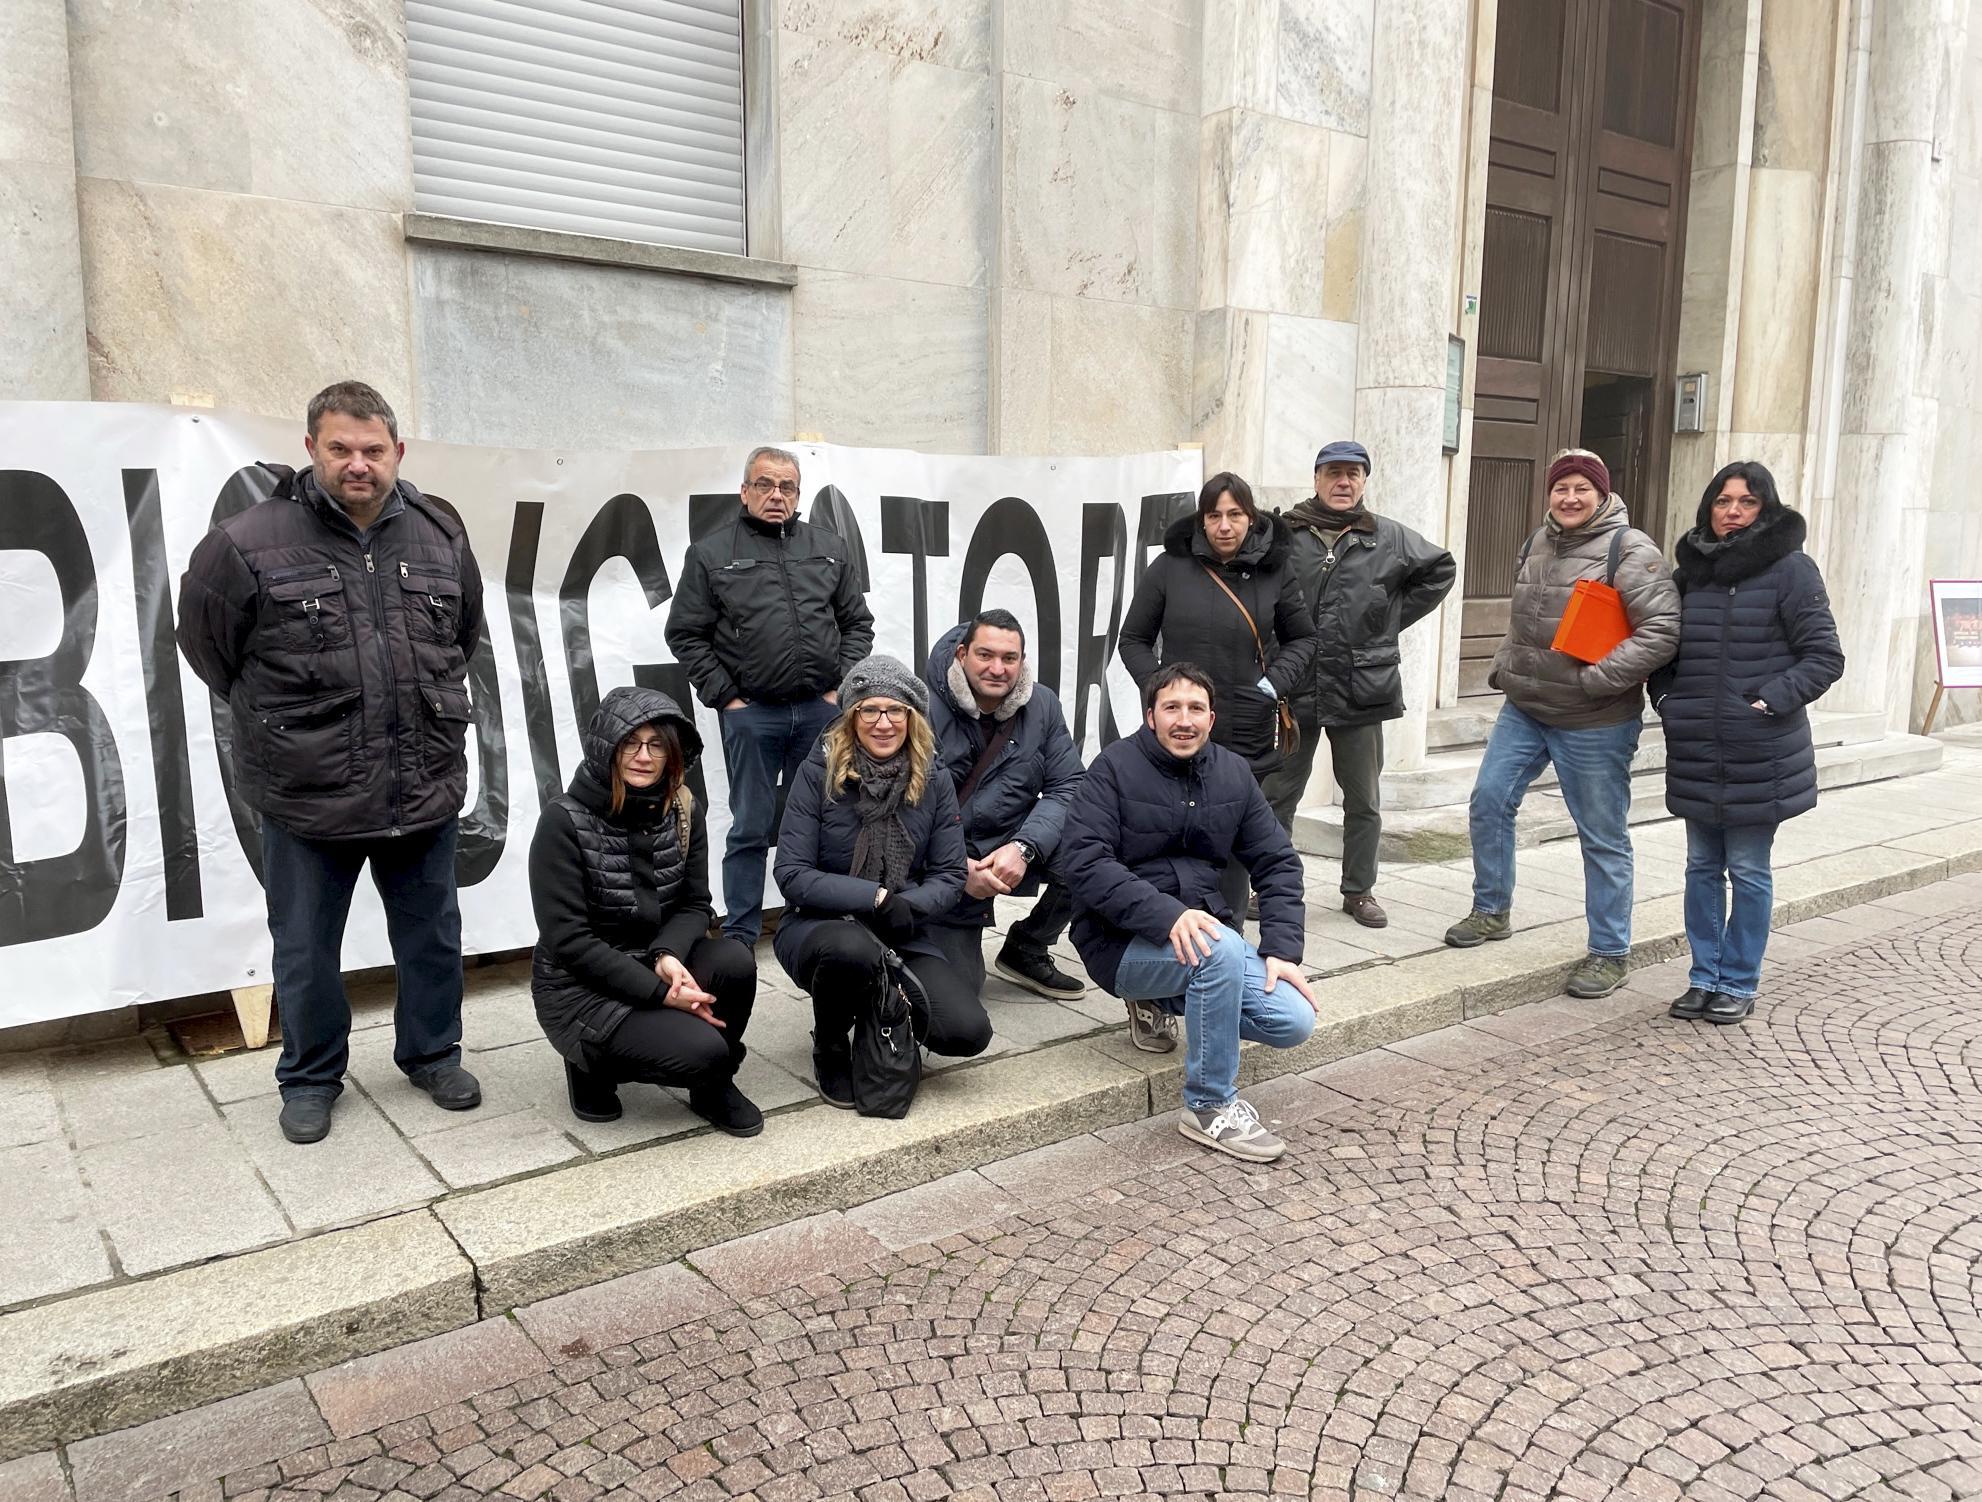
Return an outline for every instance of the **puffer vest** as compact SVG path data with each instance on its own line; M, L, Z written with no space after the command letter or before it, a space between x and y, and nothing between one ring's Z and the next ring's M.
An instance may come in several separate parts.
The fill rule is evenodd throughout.
M567 810L581 849L587 906L598 935L616 946L638 949L650 942L676 901L684 882L692 795L684 786L675 796L671 814L640 826L611 819L566 792L551 801Z

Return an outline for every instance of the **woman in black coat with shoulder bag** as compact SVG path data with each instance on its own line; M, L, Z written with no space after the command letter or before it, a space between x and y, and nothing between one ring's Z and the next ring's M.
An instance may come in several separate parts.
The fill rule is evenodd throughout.
M1290 697L1306 683L1320 639L1290 558L1291 531L1275 514L1258 511L1250 485L1238 475L1223 471L1204 482L1194 515L1177 519L1166 531L1163 551L1143 573L1119 633L1118 653L1140 689L1147 686L1160 668L1182 660L1202 667L1214 680L1212 741L1245 757L1258 781L1278 767L1295 732ZM1246 911L1248 886L1243 866L1230 863L1222 890L1238 922Z
M927 1007L916 1028L931 1053L973 1057L990 1045L992 1026L974 984L950 963L929 928L932 920L950 914L965 891L967 852L953 784L936 757L926 684L895 658L876 654L850 668L838 691L839 716L827 729L791 787L778 836L774 874L787 907L773 945L781 966L813 999L815 1076L822 1099L838 1108L855 1109L869 1104L856 1098L851 1037L858 1015L874 1007L889 981L885 953L892 950L909 972Z
M1689 844L1683 914L1693 961L1687 991L1671 1005L1671 1016L1738 1024L1752 1013L1772 917L1771 849L1779 824L1816 806L1815 758L1807 707L1839 679L1844 659L1821 574L1803 548L1807 529L1802 516L1782 505L1772 473L1757 461L1725 465L1703 493L1695 525L1677 544L1675 576L1683 597L1678 655L1650 681L1652 700L1664 723L1668 811L1686 821Z
M607 1123L622 1115L616 1087L628 1081L687 1088L690 1108L730 1135L750 1136L762 1131L763 1115L734 1085L756 990L755 956L737 941L713 935L705 813L684 782L703 745L692 721L669 696L651 689L625 686L607 694L582 737L585 757L567 792L549 800L529 849L529 883L539 934L533 957L532 993L540 1025L565 1062L570 1107L579 1120Z

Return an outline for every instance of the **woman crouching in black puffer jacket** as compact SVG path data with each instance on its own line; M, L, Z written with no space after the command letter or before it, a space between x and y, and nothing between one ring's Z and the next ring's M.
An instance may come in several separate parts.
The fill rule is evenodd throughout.
M728 937L713 937L705 814L684 782L703 745L694 725L671 698L655 690L631 686L609 692L584 734L585 759L567 791L545 806L530 849L529 880L539 934L533 961L532 992L540 1024L565 1061L570 1107L582 1121L608 1122L622 1115L615 1087L624 1081L687 1087L690 1108L731 1136L753 1136L762 1130L763 1114L734 1084L757 986L753 953Z

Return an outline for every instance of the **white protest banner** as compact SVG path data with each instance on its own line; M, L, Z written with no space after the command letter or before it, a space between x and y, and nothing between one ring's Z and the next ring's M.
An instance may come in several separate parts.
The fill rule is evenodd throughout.
M273 481L258 460L303 465L301 422L128 404L0 403L0 968L0 1027L267 981L268 952L254 816L231 797L210 696L178 654L173 632L179 581L193 547L213 522L264 499ZM528 845L543 798L565 786L578 763L580 718L614 685L651 682L690 706L693 694L663 640L668 603L688 543L734 516L746 446L654 452L506 451L410 441L402 474L455 506L464 520L486 584L487 643L469 667L475 717L458 867L467 952L515 950L535 940L525 872ZM792 444L803 462L803 516L845 535L865 572L880 649L922 668L931 642L977 608L1004 606L1024 622L1038 678L1058 690L1086 755L1140 723L1134 686L1113 655L1120 618L1167 521L1189 507L1202 476L1196 451L1094 459L971 458ZM362 883L343 952L347 969L389 962L377 896ZM714 712L694 706L709 749L703 764L713 849L720 853L729 818Z

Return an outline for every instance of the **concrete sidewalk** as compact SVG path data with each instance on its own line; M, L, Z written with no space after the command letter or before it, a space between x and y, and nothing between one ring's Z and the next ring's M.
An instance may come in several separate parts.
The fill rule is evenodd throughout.
M743 1087L772 1113L765 1136L746 1144L713 1135L667 1092L628 1086L624 1121L597 1128L570 1119L559 1062L537 1030L520 967L476 970L468 1013L469 1065L485 1080L486 1106L460 1117L436 1110L391 1068L388 996L362 997L350 1085L327 1143L295 1149L278 1136L269 1053L189 1063L162 1033L106 1046L0 1058L0 1425L0 1457L115 1428L529 1304L796 1217L839 1209L1021 1151L1172 1108L1179 1068L1127 1046L1118 1003L1096 992L1069 1006L1031 1001L993 981L993 1051L934 1073L906 1122L869 1121L822 1107L809 1087L809 1008L766 953ZM1583 948L1580 859L1572 842L1522 851L1515 940L1466 953L1444 950L1438 935L1466 909L1470 873L1460 864L1387 868L1379 888L1393 925L1364 931L1337 911L1333 863L1310 857L1309 964L1322 981L1322 1026L1300 1051L1248 1054L1248 1078L1292 1072L1554 993ZM1836 909L1982 868L1982 748L1951 744L1941 771L1829 793L1818 813L1786 826L1777 847L1778 918L1788 929ZM1683 829L1669 821L1637 829L1639 959L1661 961L1680 949Z

